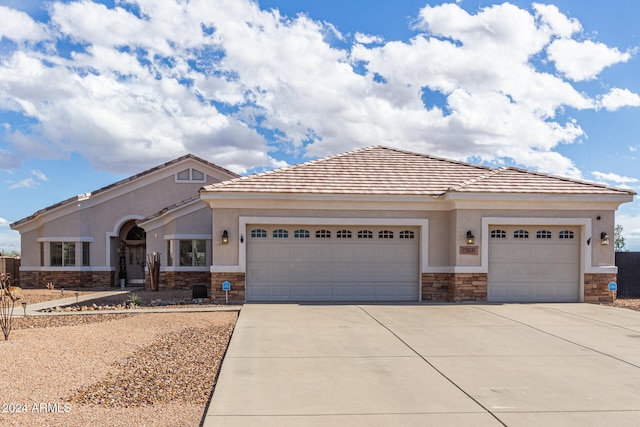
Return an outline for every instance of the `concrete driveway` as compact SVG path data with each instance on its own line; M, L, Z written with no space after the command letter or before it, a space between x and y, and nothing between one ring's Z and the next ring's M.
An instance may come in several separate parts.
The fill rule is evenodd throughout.
M346 305L246 304L242 310L205 421L204 426L423 426L427 425L492 426L602 426L636 426L640 424L640 312L588 304L430 305Z

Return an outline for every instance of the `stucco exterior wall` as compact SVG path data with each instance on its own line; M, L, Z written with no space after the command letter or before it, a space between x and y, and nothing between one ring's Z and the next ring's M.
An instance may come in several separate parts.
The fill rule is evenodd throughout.
M368 210L335 210L323 209L319 210L301 209L297 210L273 209L247 209L213 208L212 212L213 218L213 264L221 266L226 265L239 265L239 248L241 235L246 244L246 230L239 230L239 220L240 216L285 218L284 223L288 217L321 218L405 218L423 219L430 218L429 228L433 229L432 220L436 230L440 230L447 226L447 214L442 212L433 213L433 220L426 212L412 211ZM443 262L444 258L439 251L438 245L444 244L445 237L441 232L437 232L435 237L429 240L433 242L436 262ZM224 246L221 242L221 237L224 230L228 230L229 238L229 243Z
M80 198L76 201L64 204L41 214L30 223L19 227L27 230L21 230L21 251L24 262L22 267L31 268L40 267L40 246L38 240L76 241L81 238L90 240L91 267L115 267L117 259L118 238L108 238L106 234L117 234L119 228L128 220L140 219L173 204L198 194L199 189L204 185L219 182L224 178L219 171L211 169L193 159L183 162L131 181L123 183L84 199ZM206 182L176 182L175 173L188 168L193 168L206 173Z

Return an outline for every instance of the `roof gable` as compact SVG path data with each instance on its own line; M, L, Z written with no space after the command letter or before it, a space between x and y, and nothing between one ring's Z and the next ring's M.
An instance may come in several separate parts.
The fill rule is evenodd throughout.
M33 214L27 217L10 224L10 228L17 228L39 217L48 213L84 200L101 196L109 197L108 195L122 192L127 190L138 183L142 183L145 179L153 179L156 175L160 179L178 172L181 164L191 164L195 163L201 165L204 172L211 176L215 175L217 179L233 178L241 176L240 175L205 160L192 154L188 154L131 176L94 191L78 195L62 201L37 211Z
M633 191L613 188L603 185L532 172L517 168L505 167L496 169L382 146L373 146L301 164L239 178L204 187L201 193L286 193L376 195L417 195L437 197L450 193L535 193L632 195Z

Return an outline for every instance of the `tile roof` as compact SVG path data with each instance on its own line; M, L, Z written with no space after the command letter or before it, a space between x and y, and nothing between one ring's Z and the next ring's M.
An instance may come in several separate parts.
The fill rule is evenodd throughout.
M204 187L201 192L223 193L228 192L255 193L299 193L322 194L385 195L421 195L437 197L451 192L466 193L512 193L633 195L634 191L614 188L604 185L532 172L512 167L492 168L381 146L372 146L280 169L238 178Z
M187 154L180 157L126 178L109 185L88 193L78 195L62 201L37 211L33 214L27 217L10 224L10 228L29 221L44 213L48 212L62 206L77 202L82 200L121 186L125 184L136 180L142 177L171 166L188 159L195 160L210 167L228 175L239 177L240 175L219 166L192 154Z

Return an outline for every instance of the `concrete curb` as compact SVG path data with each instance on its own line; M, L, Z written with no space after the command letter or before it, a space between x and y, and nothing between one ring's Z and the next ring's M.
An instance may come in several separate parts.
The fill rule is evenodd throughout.
M74 311L52 312L42 312L46 309L71 305L102 298L134 292L138 289L124 289L126 290L108 291L93 293L47 301L35 304L27 304L26 311L19 303L15 306L13 315L17 317L30 316L84 315L105 314L155 313L218 312L229 312L240 311L243 305L223 305L195 307L194 306L182 307L179 305L157 307L111 310ZM76 292L71 289L66 292Z

